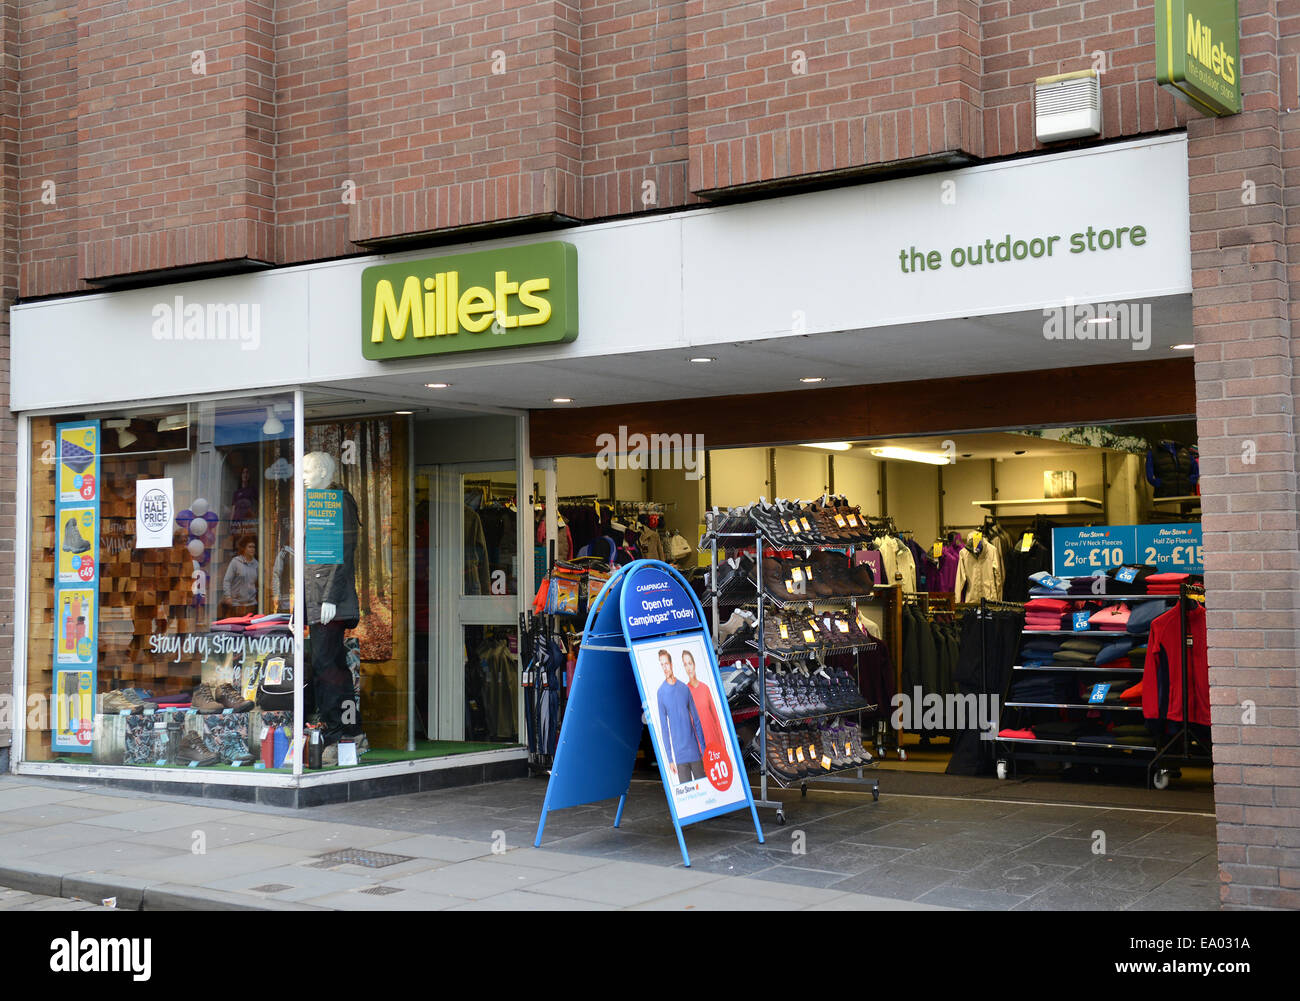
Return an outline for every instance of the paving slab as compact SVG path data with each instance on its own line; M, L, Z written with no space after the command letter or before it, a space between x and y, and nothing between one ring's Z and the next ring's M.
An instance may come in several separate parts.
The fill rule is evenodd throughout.
M463 899L424 893L403 889L396 893L379 895L367 893L359 890L327 893L321 896L307 899L303 903L322 908L349 911L434 911L445 910L466 903Z
M133 811L123 811L115 813L104 813L94 819L93 823L97 826L125 831L142 832L163 830L185 825L201 826L204 822L215 824L237 820L237 811L195 805L167 803Z
M493 855L491 844L430 835L417 835L368 845L372 850L391 854L408 855L449 862L457 862Z
M719 877L712 874L696 873L684 868L669 868L627 861L613 861L597 867L556 877L554 873L549 874L553 878L540 884L540 892L571 898L624 906L631 906L678 891L717 881Z
M302 866L291 865L246 872L230 877L210 879L202 883L203 887L238 893L255 898L270 898L285 902L301 902L328 894L364 888L373 885L375 881L371 878ZM281 889L259 891L254 889L263 886L275 886Z
M440 896L458 897L467 900L475 900L512 890L530 888L561 877L566 881L574 875L553 870L500 862L495 863L476 860L470 860L391 880L383 880L386 884Z
M619 910L617 906L593 901L562 897L524 890L513 890L476 900L464 902L446 909L453 911L600 911Z

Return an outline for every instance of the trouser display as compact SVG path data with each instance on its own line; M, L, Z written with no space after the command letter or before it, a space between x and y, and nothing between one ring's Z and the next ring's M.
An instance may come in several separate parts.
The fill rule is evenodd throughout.
M310 628L310 647L313 685L317 710L324 728L323 738L326 744L333 744L345 737L352 737L361 733L360 707L356 698L353 677L348 666L344 640L345 625L336 620L328 624L313 624Z

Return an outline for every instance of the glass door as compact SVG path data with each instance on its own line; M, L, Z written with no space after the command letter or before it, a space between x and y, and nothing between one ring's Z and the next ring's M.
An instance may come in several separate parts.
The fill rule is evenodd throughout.
M466 463L433 467L423 472L436 499L430 504L431 532L429 607L430 695L428 717L435 739L511 744L519 742L521 705L518 623L521 558L531 559L533 553L519 554L517 475L515 467L499 463ZM532 518L527 496L522 500L526 517Z

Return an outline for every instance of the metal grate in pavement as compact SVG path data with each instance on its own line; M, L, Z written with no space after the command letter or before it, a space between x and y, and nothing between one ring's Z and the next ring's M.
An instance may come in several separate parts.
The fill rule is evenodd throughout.
M324 864L320 867L344 864L352 864L374 869L382 868L413 860L414 857L350 848L346 848L315 856Z
M291 884L273 883L269 883L249 888L251 892L270 893L280 892L293 888Z
M402 892L403 887L381 886L368 887L359 891L361 893L382 896L389 895Z

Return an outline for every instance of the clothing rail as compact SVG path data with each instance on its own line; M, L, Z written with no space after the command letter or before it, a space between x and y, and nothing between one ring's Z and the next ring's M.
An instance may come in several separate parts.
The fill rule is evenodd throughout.
M1182 717L1179 732L1161 746L1148 764L1147 773L1147 788L1155 786L1153 776L1169 771L1164 768L1157 770L1156 765L1163 760L1168 764L1212 761L1212 750L1193 731L1190 715L1189 652L1193 645L1193 638L1189 630L1188 611L1188 600L1203 602L1205 597L1204 585L1181 584L1179 593L1180 657ZM1162 715L1160 723L1165 724L1166 720Z

